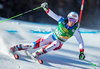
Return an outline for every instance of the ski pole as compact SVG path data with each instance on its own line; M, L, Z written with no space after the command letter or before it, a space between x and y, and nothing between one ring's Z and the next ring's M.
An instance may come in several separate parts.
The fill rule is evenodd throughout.
M84 61L89 62L87 63L92 65L95 66L97 65L91 62L92 61L85 60Z
M84 6L84 0L82 0L81 8L80 13L79 19L78 28L80 27L80 26L82 15L83 10Z
M12 17L9 18L1 21L0 22L1 23L12 19L23 15L30 12L41 8L41 6L37 7L31 10L27 11L23 13L21 13Z

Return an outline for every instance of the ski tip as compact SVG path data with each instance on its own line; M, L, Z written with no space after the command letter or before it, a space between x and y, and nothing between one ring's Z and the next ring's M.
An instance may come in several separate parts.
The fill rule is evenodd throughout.
M18 55L14 55L15 59L19 59L19 56Z
M39 60L37 61L41 64L43 64L43 60Z

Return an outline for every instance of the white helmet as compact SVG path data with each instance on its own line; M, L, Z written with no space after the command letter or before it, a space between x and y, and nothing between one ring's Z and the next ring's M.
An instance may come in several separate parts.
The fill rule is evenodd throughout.
M67 17L68 17L68 19L72 18L76 20L77 23L79 19L78 13L74 12L70 12Z

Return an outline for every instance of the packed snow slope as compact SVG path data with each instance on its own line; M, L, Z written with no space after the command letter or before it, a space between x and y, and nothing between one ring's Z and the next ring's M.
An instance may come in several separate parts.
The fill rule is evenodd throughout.
M33 42L41 37L42 37L55 30L57 26L55 25L45 25L37 23L33 23L21 21L11 20L9 21L5 21L7 22L0 23L0 69L95 69L100 69L100 53L100 31L96 30L82 29L82 28L80 29L85 45L85 50L86 60L91 61L91 62L96 64L97 65L96 67L91 64L87 63L89 62L79 60L78 58L79 54L79 50L78 43L75 38L75 37L70 38L67 42L65 42L63 46L60 50L56 51L53 51L41 56L40 58L44 60L44 64L35 63L33 59L32 61L29 57L27 57L24 51L22 51L18 52L20 57L19 60L14 60L16 59L11 58L11 56L9 56L9 48L12 46L17 45L15 44L29 43ZM32 50L30 49L32 52L35 51L34 49ZM1 19L2 21L2 18Z

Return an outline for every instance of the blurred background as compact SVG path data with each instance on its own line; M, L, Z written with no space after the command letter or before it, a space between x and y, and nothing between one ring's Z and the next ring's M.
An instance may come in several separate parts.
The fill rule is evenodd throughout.
M44 2L43 0L0 0L0 17L3 17L8 18L24 12L34 8L40 6L40 4ZM82 18L81 26L82 28L86 28L100 30L100 0L85 0L85 4ZM64 17L66 17L69 12L74 11L78 12L79 14L82 0L46 0L47 3L48 1L49 7L49 8L55 12L55 13ZM39 10L34 11L26 14L22 16L15 18L17 20L21 20L34 22L43 23L56 24L57 26L57 22L51 18L45 13L43 9L39 9Z

